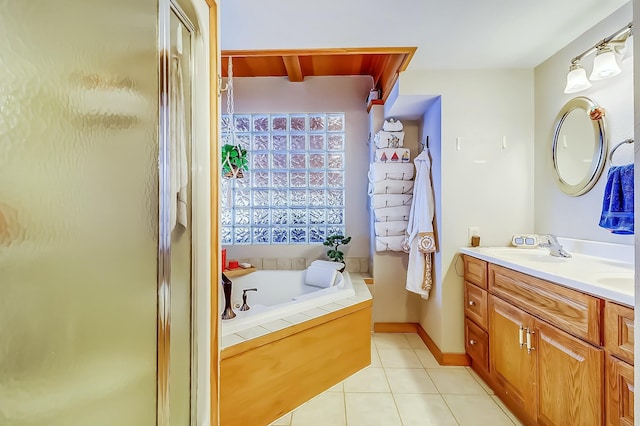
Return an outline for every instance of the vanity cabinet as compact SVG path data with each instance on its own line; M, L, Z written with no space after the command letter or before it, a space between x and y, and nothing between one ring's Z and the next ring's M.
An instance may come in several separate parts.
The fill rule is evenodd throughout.
M468 256L463 256L465 281L464 285L465 337L465 350L469 357L473 360L473 364L476 368L480 368L487 372L489 368L489 345L488 322L487 262Z
M626 425L630 426L634 424L634 372L633 368L634 358L634 310L630 308L610 302L606 302L605 309L605 348L607 352L606 374L607 378L606 394L607 402L607 425Z
M571 424L590 425L599 425L603 416L603 405L604 351L565 332L492 295L489 302L490 328L490 369L497 382L506 390L512 400L538 424L551 425Z
M485 380L525 424L558 425L633 425L633 366L629 361L633 362L633 310L575 290L465 255L465 272L473 269L473 278L465 277L465 346L474 370ZM479 335L488 340L488 355L484 353ZM481 286L472 282L483 276L484 281ZM485 273L481 271L479 262L484 262ZM484 316L481 302L486 297Z

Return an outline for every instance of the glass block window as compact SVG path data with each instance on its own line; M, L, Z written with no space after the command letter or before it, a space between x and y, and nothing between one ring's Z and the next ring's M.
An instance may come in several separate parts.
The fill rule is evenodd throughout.
M223 114L221 122L223 136L230 134L230 126L234 126L234 141L248 151L249 169L241 179L222 179L221 235L223 244L305 244L322 243L328 234L345 234L345 113L314 113L262 114L233 114L233 124L228 116Z

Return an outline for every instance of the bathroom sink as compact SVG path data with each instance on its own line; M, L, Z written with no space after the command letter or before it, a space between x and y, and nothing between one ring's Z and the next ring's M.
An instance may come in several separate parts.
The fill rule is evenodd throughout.
M572 258L567 258L551 256L548 250L544 249L523 249L507 247L489 247L481 249L483 253L508 260L520 262L556 263L562 263L569 262Z
M629 286L634 287L634 272L619 272L617 273L612 273L600 274L595 276L595 281L601 284L613 287L620 288L625 288Z

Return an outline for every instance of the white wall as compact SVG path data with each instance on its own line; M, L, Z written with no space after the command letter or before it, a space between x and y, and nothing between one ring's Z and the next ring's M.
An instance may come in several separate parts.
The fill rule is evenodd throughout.
M593 82L592 87L579 93L563 94L570 60L592 46L600 40L614 33L632 21L632 4L628 3L544 62L535 69L535 233L551 233L566 237L629 244L633 244L633 236L615 235L598 226L601 211L603 192L606 182L607 167L591 191L579 197L565 195L556 184L551 154L551 146L556 115L566 102L576 96L586 96L604 108L609 140L609 151L618 142L633 136L633 61L625 61L622 65L622 73L612 78ZM633 161L633 146L627 145L617 150L614 157L614 164L626 164ZM590 75L594 55L586 56L582 64Z
M353 237L350 245L341 247L347 257L369 259L369 234L367 205L368 137L368 118L365 101L372 84L371 76L357 76L353 77L307 77L302 83L291 83L285 78L274 77L256 78L234 78L234 95L235 113L283 113L306 112L344 112L346 119L346 192L345 196L346 220L346 234ZM307 245L241 245L227 246L227 258L324 258L327 249L321 244L309 244ZM226 97L222 98L222 113L226 113Z
M436 258L436 290L429 300L422 302L420 323L443 352L464 352L463 324L463 291L462 266L457 256L458 248L468 245L468 226L479 226L482 245L507 245L513 233L533 231L533 70L443 70L439 71L419 71L402 73L399 80L399 95L424 95L441 96L441 140L437 141L435 135L430 135L433 155L441 158L440 183L442 192L437 195L437 229L440 251ZM437 134L437 126L431 121L425 127L422 140L433 130ZM461 138L460 151L456 151L456 138ZM502 137L506 137L507 149L502 149ZM425 123L435 119L427 113ZM430 108L437 108L437 102ZM438 182L435 175L434 184Z

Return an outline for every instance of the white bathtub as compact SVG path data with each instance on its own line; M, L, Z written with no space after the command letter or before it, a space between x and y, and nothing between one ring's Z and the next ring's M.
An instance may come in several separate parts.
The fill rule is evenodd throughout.
M221 336L240 332L249 328L260 325L355 295L352 283L348 273L339 274L336 285L329 288L321 288L309 286L304 283L305 270L298 271L282 270L259 270L243 276L232 277L232 307L237 316L230 320L221 320ZM242 289L255 288L259 290L247 292L247 303L250 307L250 311L239 311L242 304ZM220 315L224 309L224 294L220 290Z

